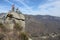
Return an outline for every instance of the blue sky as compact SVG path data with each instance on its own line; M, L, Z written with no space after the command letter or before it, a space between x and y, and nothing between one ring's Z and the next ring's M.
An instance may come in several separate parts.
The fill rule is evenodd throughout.
M3 12L9 12L7 11L11 10L11 5L14 4L15 4L15 6L17 9L18 7L20 11L24 14L37 15L46 15L59 16L60 18L60 0L0 0L0 13Z

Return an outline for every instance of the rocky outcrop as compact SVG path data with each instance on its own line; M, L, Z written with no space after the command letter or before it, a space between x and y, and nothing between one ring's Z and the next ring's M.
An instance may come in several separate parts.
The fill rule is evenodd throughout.
M1 21L0 24L0 33L4 35L1 36L4 36L0 38L0 40L32 40L29 35L29 34L26 33L25 28L25 18L23 14L21 14L17 13L14 9L14 5L12 8L12 11L8 12L6 16L5 15L5 19L3 16L0 21Z

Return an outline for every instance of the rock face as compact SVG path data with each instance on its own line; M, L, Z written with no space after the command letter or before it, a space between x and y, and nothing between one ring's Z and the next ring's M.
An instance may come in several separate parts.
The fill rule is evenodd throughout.
M23 28L21 30L21 32L25 31L25 18L23 14L19 14L19 10L14 11L16 10L15 9L14 5L12 5L12 10L8 12L5 19L3 23L4 26L9 30L9 29L12 30L14 29L15 24L19 25L19 28Z
M17 24L21 27L19 28L22 28L22 31L25 31L25 21L21 21L24 20L25 20L25 18L23 14L18 14L15 12L11 12L6 15L10 14L9 15L11 14L12 15L14 16L11 18L7 16L7 17L4 21L4 26L8 27L7 28L12 30L13 29L15 24ZM22 20L18 20L18 19L22 19Z
M2 36L5 35L5 37L2 37L2 39L0 39L0 40L2 40L3 38L4 40L31 40L31 38L29 37L29 34L26 33L25 31L25 18L23 14L18 14L19 12L18 13L16 11L14 11L14 7L12 7L12 11L8 12L7 15L5 16L5 19L2 19L0 21L2 21L2 22L0 22L2 24L0 26L1 29L0 29L0 33L3 34ZM4 39L5 38L5 39ZM8 38L8 39L7 39Z

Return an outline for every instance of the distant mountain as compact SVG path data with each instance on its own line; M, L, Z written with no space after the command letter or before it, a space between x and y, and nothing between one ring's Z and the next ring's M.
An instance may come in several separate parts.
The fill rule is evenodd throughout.
M38 34L42 32L45 33L49 33L56 32L60 33L60 17L58 17L46 15L42 16L44 15L25 15L26 19L26 28L30 33L34 33Z
M1 18L7 14L5 13L0 13L0 18Z
M36 36L32 38L34 39L32 40L39 40L42 39L38 37L42 34L43 34L43 35L47 33L49 33L47 35L52 33L56 33L60 34L60 17L58 17L47 15L26 15L25 13L25 15L26 21L25 19L26 25L26 31L29 32L32 36ZM0 12L0 18L4 18L2 19L4 19L6 15L6 13L2 13L2 15ZM51 38L46 40L50 40L50 39L54 40L58 38L53 38L55 39ZM3 20L0 19L0 20L1 21ZM44 39L43 38L43 40L44 40ZM59 38L59 40L60 40L60 39Z
M49 33L56 32L60 33L60 17L51 16L47 15L25 15L26 19L26 29L29 33L34 34L34 33L39 34L42 32L45 33ZM3 13L1 15L0 13L0 17L5 15L7 14Z

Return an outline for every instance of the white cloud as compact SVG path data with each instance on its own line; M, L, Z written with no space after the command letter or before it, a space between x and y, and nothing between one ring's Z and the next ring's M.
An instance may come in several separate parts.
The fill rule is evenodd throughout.
M38 14L47 15L45 14L49 15L58 16L60 16L60 0L58 1L59 0L48 3L41 5L38 6L38 10L35 12L38 12L34 14Z
M2 6L1 4L0 9L0 13L3 12L7 12L9 8L7 7L9 6L3 6L5 5Z
M25 0L14 0L12 1L16 1L22 4L23 6L24 4L24 7L27 7L25 8L32 12L32 8L27 5L24 1L27 1Z
M48 0L48 2L42 5L39 5L37 10L32 10L31 6L30 8L24 1L26 0L13 0L16 1L24 5L24 7L20 7L19 5L15 5L19 7L20 10L21 8L21 12L25 13L23 14L27 14L40 15L51 15L56 16L60 16L60 0ZM8 1L9 3L14 4L12 2Z
M58 0L47 0L51 2L58 1L60 0Z
M48 0L51 1L42 5L40 5L38 6L38 10L32 10L32 12L27 9L23 8L26 10L22 10L23 12L23 13L36 15L41 15L39 14L44 15L51 15L56 16L60 16L60 0Z
M24 13L28 14L39 15L48 15L59 16L60 18L60 0L51 0L51 2L46 3L42 5L40 5L38 6L38 10L32 10L33 12L28 11L30 10L25 9Z
M24 4L24 7L20 7L18 3L18 5L15 4L18 8L19 7L24 14L26 13L29 14L33 12L32 8L27 5L24 1L27 1L25 0L13 0L13 1L21 3L23 6ZM15 3L8 1L10 0L5 0L11 4L13 4Z

